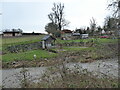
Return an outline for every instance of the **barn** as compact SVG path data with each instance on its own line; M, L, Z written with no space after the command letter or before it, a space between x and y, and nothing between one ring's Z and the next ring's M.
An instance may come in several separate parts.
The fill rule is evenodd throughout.
M7 37L16 36L22 36L22 33L18 31L4 31L3 34L3 36Z

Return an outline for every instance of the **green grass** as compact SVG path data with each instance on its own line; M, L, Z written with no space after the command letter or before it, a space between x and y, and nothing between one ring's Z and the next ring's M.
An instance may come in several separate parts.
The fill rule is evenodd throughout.
M71 40L65 40L57 39L57 43L62 43L60 44L64 43L77 42L86 42L92 39L83 39Z
M118 39L113 39L101 38L95 38L97 39L93 38L95 39L89 38L91 39L84 39L72 40L65 40L57 39L57 43L61 43L61 44L65 43L76 42L88 42L92 40L95 42L104 43L113 43L118 42Z
M2 38L0 36L0 51L2 51Z
M118 42L118 39L98 39L100 43L114 43Z
M64 50L69 51L75 51L86 50L90 50L94 48L90 47L84 47L86 48L82 47L63 47Z
M34 50L25 52L17 53L12 53L6 54L2 56L2 60L3 62L7 62L17 60L34 60L33 55L36 54L37 58L35 59L40 60L42 58L50 58L58 56L56 55L58 54L47 52L49 51L41 50Z
M1 50L5 51L6 48L11 45L15 45L26 44L38 42L45 36L43 35L29 35L29 36L15 37L9 37L11 38L6 37L2 38L2 42L0 43L2 43L0 47L0 51Z
M31 36L26 36L18 37L4 38L2 38L2 45L10 45L23 44L36 42L40 41L40 39L45 35L29 35Z
M7 62L17 60L33 60L33 55L36 54L37 56L38 61L40 58L50 58L56 56L57 54L47 52L49 51L39 50L33 50L31 51L24 52L18 53L8 53L4 55L3 54L3 58L2 56L3 61ZM5 38L1 39L3 40L2 44L3 42L3 46L4 47L0 48L1 51L3 48L3 52L5 48L9 45L14 45L27 43L31 43L40 41L40 39L45 35L39 35L41 36L37 35L39 36L31 36L23 37L9 38ZM72 47L63 47L62 49L66 50L67 52L72 51L76 51L87 50L91 50L94 49L90 47L88 48ZM93 40L91 39L87 39L71 40L63 40L57 39L57 43L61 43L72 42L87 42ZM96 42L103 43L114 43L118 41L118 39L96 39L98 40L94 39L93 39L96 44ZM58 50L56 49L58 48L54 49L54 50Z
M2 51L2 47L0 45L0 51Z

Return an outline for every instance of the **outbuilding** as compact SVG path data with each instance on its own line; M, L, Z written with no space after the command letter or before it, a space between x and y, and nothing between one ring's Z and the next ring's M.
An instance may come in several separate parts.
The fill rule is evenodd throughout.
M50 35L46 35L46 36L42 38L42 48L45 49L50 48L55 46L55 42L56 38Z
M61 36L63 40L70 40L72 35L72 31L67 29L65 29L61 31Z
M81 38L84 39L88 38L89 36L89 34L81 34Z
M73 33L72 36L73 39L80 39L81 38L81 34L76 32L77 33Z
M16 36L22 36L22 33L18 31L5 31L4 33L3 31L3 36L7 37Z

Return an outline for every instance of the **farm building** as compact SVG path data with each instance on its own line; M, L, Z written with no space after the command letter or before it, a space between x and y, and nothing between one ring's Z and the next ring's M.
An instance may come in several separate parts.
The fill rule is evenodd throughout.
M72 38L75 39L85 39L89 37L89 34L84 34L76 33L71 34L73 35Z
M89 36L89 34L81 34L81 38L84 39L88 38Z
M61 31L61 36L63 40L70 40L72 35L72 31L67 29L65 29Z
M54 37L50 35L46 35L46 36L42 38L42 47L43 49L48 48L50 48L54 46L55 44L56 37L55 39Z
M79 33L73 33L72 35L72 39L80 39L81 38L81 34Z
M33 33L22 33L22 35L45 35L41 33L36 33L32 32Z
M18 31L4 31L3 34L3 36L7 37L16 36L22 36L22 33Z

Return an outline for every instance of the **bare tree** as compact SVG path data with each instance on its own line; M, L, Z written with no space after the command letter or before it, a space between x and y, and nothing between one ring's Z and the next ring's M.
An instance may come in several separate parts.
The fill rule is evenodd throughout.
M91 32L90 30L91 35L94 35L94 31L95 33L97 23L95 19L92 17L92 19L90 21L90 28Z
M57 26L58 24L58 30L61 30L63 27L68 25L69 23L66 19L65 21L64 14L64 10L63 12L64 8L64 4L59 3L59 4L54 3L53 5L54 5L52 9L52 13L49 14L48 17L52 23L56 24Z
M108 9L113 10L112 13L112 15L116 17L117 16L118 17L120 13L119 14L120 10L120 0L112 0L108 6Z
M106 17L105 20L104 24L105 30L112 30L117 29L117 25L116 21L118 21L118 19L116 18L110 17Z
M119 31L120 25L120 0L112 0L108 6L109 9L114 10L112 11L112 15L115 19L116 17L116 22L115 22L117 26L118 29L114 32L118 33L119 34L116 34L120 36L120 29Z

